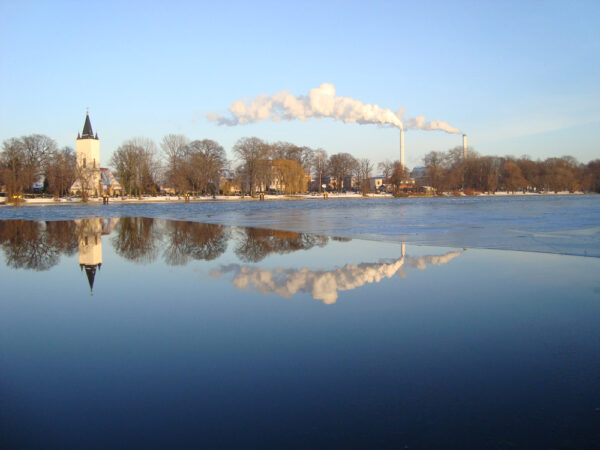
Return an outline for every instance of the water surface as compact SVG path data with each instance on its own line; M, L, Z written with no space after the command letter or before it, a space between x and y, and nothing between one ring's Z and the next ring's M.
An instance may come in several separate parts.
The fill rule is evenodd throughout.
M184 220L229 225L247 226L376 240L382 240L429 245L530 251L600 257L600 195L554 196L534 196L378 199L322 200L244 202L234 201L158 204L64 205L54 206L0 207L0 219L61 220L95 217L115 217L132 216Z
M546 448L592 448L600 443L600 259L552 254L409 245L260 228L229 227L217 224L126 217L52 222L0 221L0 374L0 446L7 448L243 447Z

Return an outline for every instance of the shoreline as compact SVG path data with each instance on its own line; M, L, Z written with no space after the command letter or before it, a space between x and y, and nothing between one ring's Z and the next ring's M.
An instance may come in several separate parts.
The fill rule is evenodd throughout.
M470 198L483 197L534 197L575 196L593 194L581 192L536 193L532 192L524 193L512 193L504 191L493 193L479 193L475 195L455 195L451 193L446 193L439 195L408 195L404 197L395 197L391 194L369 194L365 195L354 193L329 193L328 198L324 199L322 194L312 195L308 194L290 195L265 195L263 201L287 201L318 200L362 199L425 198L459 198L466 197ZM142 198L110 198L109 204L163 203L187 203L210 202L238 202L261 201L259 197L242 196L207 196L191 198L187 201L182 197L156 196L142 196ZM24 200L18 206L60 205L103 204L103 198L91 198L85 203L78 199L33 198ZM5 197L0 197L0 206L16 206L7 203Z

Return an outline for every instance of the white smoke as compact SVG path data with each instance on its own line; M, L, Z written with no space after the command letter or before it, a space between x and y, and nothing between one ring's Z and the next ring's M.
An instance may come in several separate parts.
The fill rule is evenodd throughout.
M418 116L416 117L407 119L404 123L405 129L418 129L428 131L436 130L443 131L450 134L460 134L461 131L445 122L437 120L426 122L424 116Z
M326 304L332 304L336 302L338 297L338 291L352 290L369 283L377 283L385 279L389 279L396 275L406 277L405 266L422 270L426 268L427 264L442 265L459 256L462 251L455 251L438 256L425 256L417 258L403 257L390 263L366 263L355 265L350 264L329 271L323 270L312 270L308 268L296 269L287 269L277 268L269 270L251 266L244 266L233 264L211 271L211 276L219 277L227 273L234 273L233 283L235 287L241 290L247 290L252 287L262 294L274 293L288 299L298 292L309 292L314 299L319 300Z
M402 121L404 113L402 108L397 113L374 104L367 104L351 98L335 96L336 91L334 85L329 83L323 83L317 88L311 89L307 95L294 96L287 91L282 91L271 96L265 95L260 95L248 101L244 99L234 101L229 108L230 116L225 117L216 113L206 114L207 119L220 125L232 126L259 122L265 120L279 121L284 120L301 120L305 121L312 118L331 118L347 123L388 125L406 129L439 130L449 133L461 133L457 129L444 122L438 121L426 122L423 116L407 119L404 125Z

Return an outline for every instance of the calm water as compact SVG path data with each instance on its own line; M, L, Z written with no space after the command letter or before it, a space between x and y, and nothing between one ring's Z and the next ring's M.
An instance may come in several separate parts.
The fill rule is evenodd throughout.
M600 259L555 254L423 246L304 233L147 218L114 218L52 222L0 220L0 448L122 448L129 447L294 448L373 447L408 448L590 448L600 445ZM45 208L25 209L29 215Z

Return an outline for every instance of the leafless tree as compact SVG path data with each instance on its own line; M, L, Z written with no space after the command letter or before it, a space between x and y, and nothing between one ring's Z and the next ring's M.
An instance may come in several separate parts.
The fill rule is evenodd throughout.
M156 146L152 140L144 138L135 138L123 143L113 154L111 160L111 164L118 176L120 182L124 189L130 195L134 194L139 195L143 193L156 193L156 180L160 165L156 155Z
M11 138L3 142L2 151L0 154L0 161L3 181L6 186L8 198L10 199L17 195L22 194L24 190L25 177L24 173L25 167L25 153L21 141L16 138Z
M397 194L400 192L400 186L407 182L409 179L409 173L405 166L399 161L395 161L391 164L393 168L389 178L389 182L394 186L394 193Z
M236 142L233 148L234 153L241 162L242 187L247 189L251 195L254 195L257 186L262 184L267 185L270 178L270 174L271 166L268 160L270 155L270 146L259 138L253 137L248 138L242 138Z
M28 135L21 138L22 147L24 154L24 165L23 178L25 191L30 192L32 191L34 183L39 176L43 175L50 157L56 150L57 146L55 141L47 136L39 134Z
M318 179L318 191L321 192L322 190L322 183L323 179L326 175L328 162L328 157L327 152L323 149L320 148L313 151L312 159L312 163L313 173L317 181Z
M370 189L370 180L374 166L372 162L367 158L363 158L358 160L357 159L356 170L356 176L360 183L360 187L364 196L368 193Z
M48 189L55 197L59 197L68 193L77 176L76 158L74 150L69 147L65 147L52 153L46 166L46 179L48 183Z
M189 141L186 136L175 134L170 134L163 137L160 145L166 160L165 178L167 183L174 188L177 193L184 192L189 189L188 176L187 177L188 168L186 161Z
M205 139L191 142L188 146L187 156L186 161L190 169L190 175L192 184L194 190L215 195L219 188L219 181L221 170L226 167L227 161L225 151L222 146L212 140Z
M330 174L336 177L337 189L341 192L342 188L349 188L350 186L344 185L346 178L352 175L355 171L357 164L356 159L351 155L347 153L340 153L332 155L329 159L328 170Z
M394 162L388 159L378 164L378 170L379 170L386 181L387 182L389 182L389 178L390 178L394 168Z

